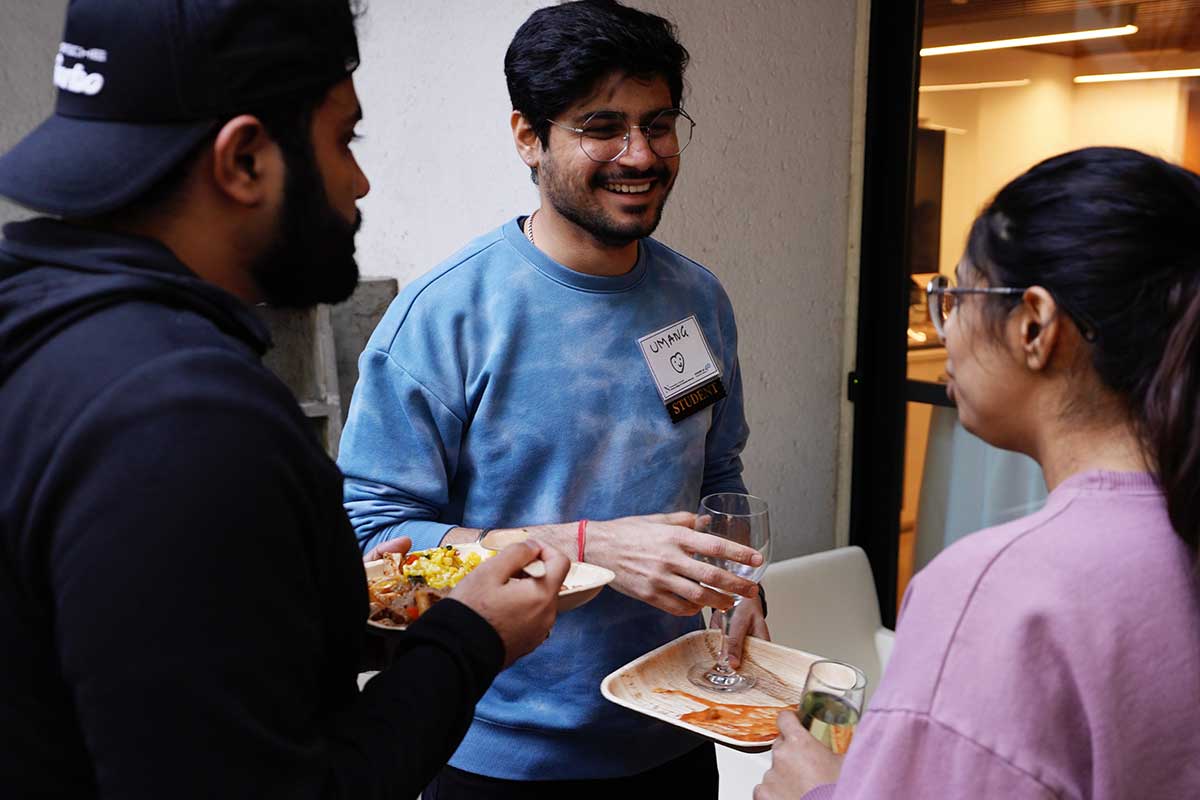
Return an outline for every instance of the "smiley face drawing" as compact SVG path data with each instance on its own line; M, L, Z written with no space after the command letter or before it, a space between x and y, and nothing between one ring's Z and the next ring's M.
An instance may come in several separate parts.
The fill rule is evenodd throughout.
M683 373L685 366L685 360L683 354L679 352L677 352L670 357L670 364L677 373Z

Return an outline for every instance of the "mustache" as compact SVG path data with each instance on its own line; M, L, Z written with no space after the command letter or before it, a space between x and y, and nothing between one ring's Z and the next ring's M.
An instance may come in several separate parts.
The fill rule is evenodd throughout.
M658 167L643 171L624 169L619 169L598 173L594 176L592 181L593 185L600 185L611 182L618 182L624 180L634 180L655 179L665 182L670 178L670 172L664 167Z

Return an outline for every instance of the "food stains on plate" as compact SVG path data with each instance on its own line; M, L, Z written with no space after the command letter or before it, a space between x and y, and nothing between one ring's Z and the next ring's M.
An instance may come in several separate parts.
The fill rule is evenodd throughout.
M680 690L670 689L655 689L654 693L679 695L705 707L700 710L685 713L679 716L680 721L708 729L726 736L748 742L772 742L779 734L777 719L780 711L798 711L798 704L779 706L767 706L718 703Z

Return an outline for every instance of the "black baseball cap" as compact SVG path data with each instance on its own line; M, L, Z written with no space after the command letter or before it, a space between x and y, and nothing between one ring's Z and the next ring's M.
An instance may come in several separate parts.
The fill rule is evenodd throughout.
M33 209L63 217L87 217L120 208L144 193L229 117L326 88L346 78L359 65L352 0L70 0L63 39L53 58L57 97L55 113L0 158L0 195Z

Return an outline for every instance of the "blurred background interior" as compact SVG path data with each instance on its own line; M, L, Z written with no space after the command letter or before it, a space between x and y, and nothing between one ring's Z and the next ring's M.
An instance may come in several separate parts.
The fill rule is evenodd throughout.
M1092 145L1120 145L1138 149L1199 170L1200 158L1200 3L1189 0L1156 0L1134 3L1073 2L1069 0L924 0L921 39L909 260L912 288L906 335L908 380L920 382L942 381L945 354L930 323L922 288L938 272L952 276L974 215L1000 187L1031 165L1060 152ZM1038 466L1028 458L992 449L957 426L949 403L908 402L897 589L900 597L910 576L946 545L970 531L1028 514L1040 506L1046 495Z

